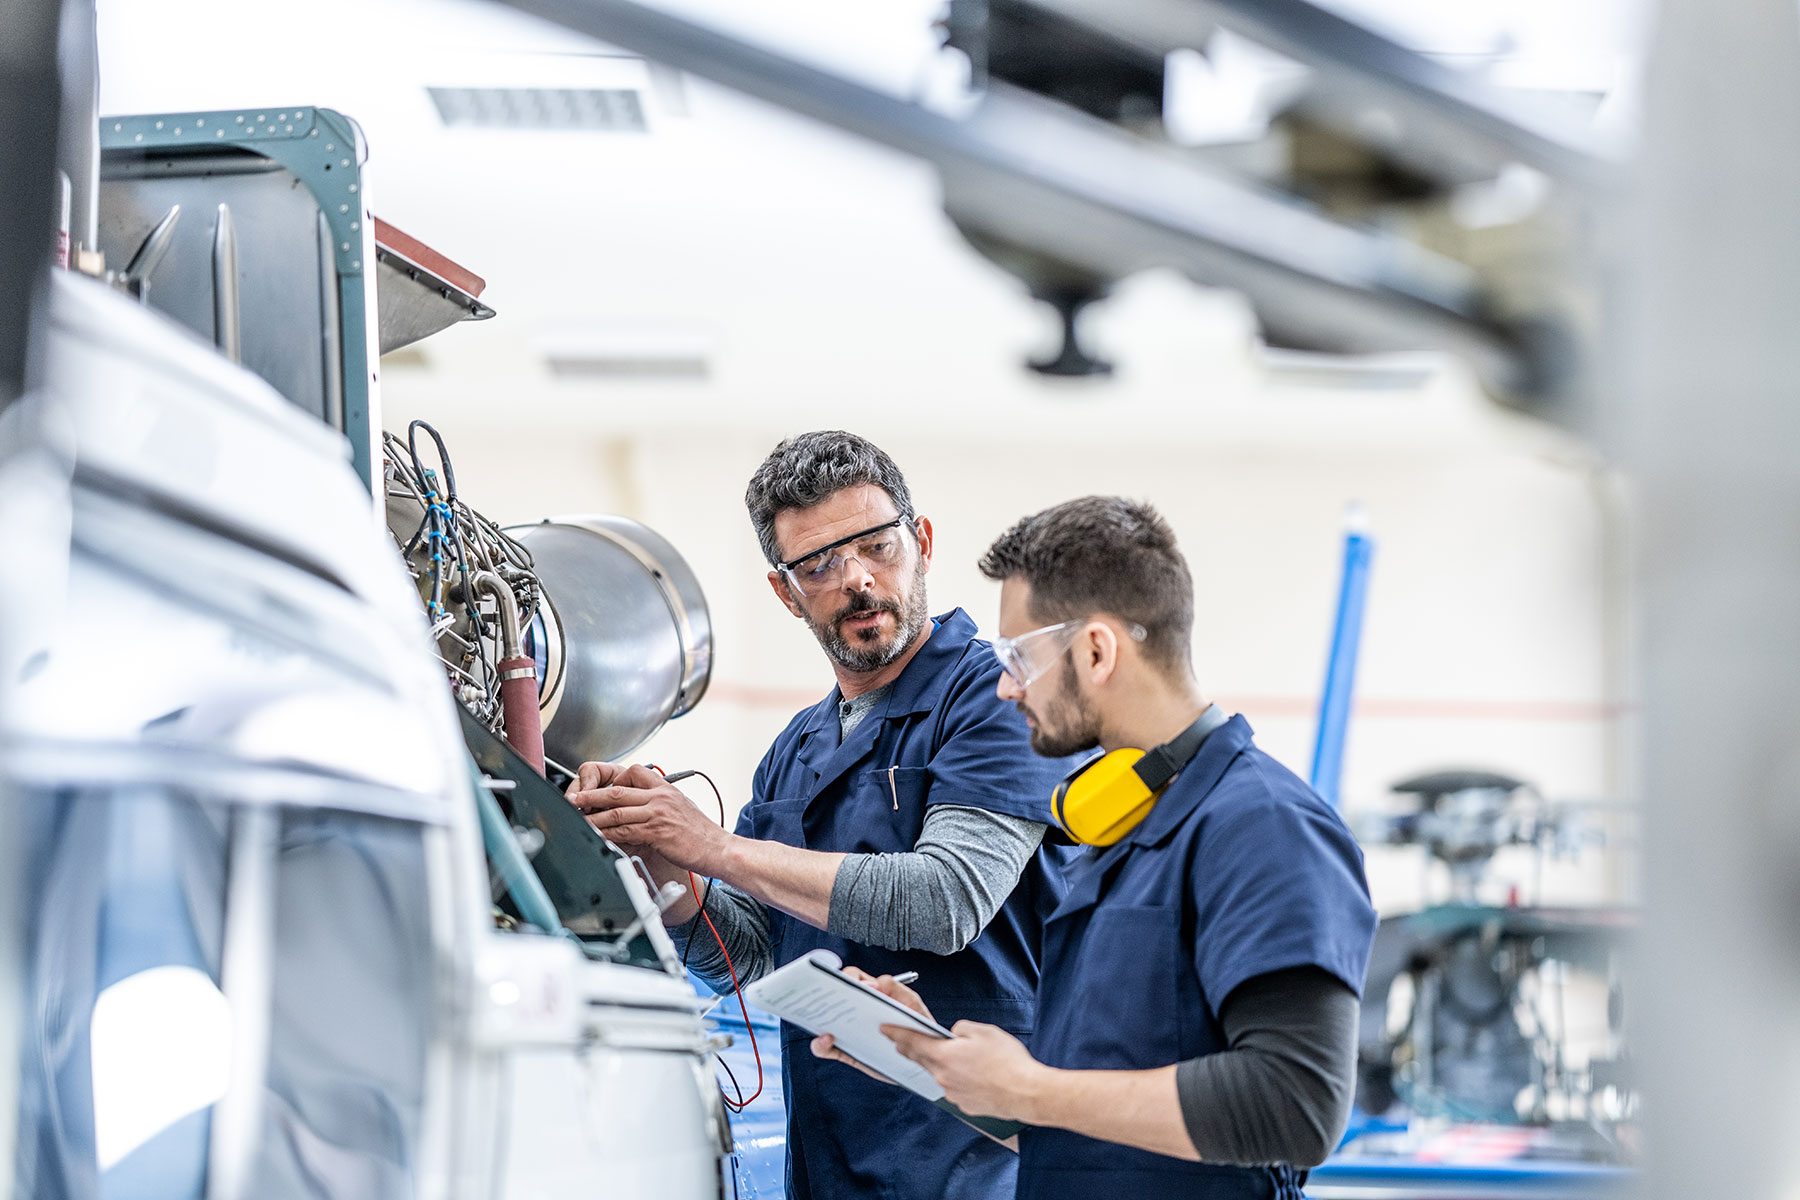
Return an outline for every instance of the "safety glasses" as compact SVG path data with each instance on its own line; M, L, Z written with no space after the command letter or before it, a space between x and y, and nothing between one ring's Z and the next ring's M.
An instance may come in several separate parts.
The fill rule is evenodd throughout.
M1065 621L1032 630L1013 638L997 637L992 644L993 652L1003 668L1020 689L1027 688L1053 666L1072 641L1077 631L1086 623L1085 619L1078 621Z
M1026 689L1049 670L1067 649L1080 629L1095 618L1091 616L1037 628L1012 638L996 637L991 647L1002 667L1020 689ZM1143 642L1148 632L1140 625L1133 623L1124 630L1134 641Z
M890 521L855 533L791 561L779 564L778 570L801 595L810 598L831 590L841 585L845 566L853 558L871 575L879 575L894 568L905 556L905 539L901 531L912 523L913 517L901 516Z

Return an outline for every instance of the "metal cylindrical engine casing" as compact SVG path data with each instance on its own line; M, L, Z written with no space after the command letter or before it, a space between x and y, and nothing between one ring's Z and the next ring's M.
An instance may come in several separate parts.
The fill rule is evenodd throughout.
M712 630L705 598L692 569L669 542L638 522L610 514L549 518L538 524L508 527L507 532L530 550L549 613L535 636L546 637L547 669L540 681L545 753L571 769L583 761L615 759L636 748L670 719L688 712L706 690L712 662Z

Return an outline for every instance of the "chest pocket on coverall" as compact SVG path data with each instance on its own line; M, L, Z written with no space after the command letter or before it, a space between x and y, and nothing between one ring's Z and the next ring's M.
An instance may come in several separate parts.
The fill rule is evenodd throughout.
M1045 980L1046 988L1064 981L1081 989L1080 997L1062 997L1056 1007L1073 1006L1076 1029L1069 1046L1077 1060L1059 1064L1087 1069L1143 1069L1179 1060L1181 1049L1177 1030L1181 1001L1176 973L1182 958L1178 946L1178 912L1171 906L1108 906L1097 907L1083 930L1055 930L1050 936L1079 936L1074 968L1057 981Z

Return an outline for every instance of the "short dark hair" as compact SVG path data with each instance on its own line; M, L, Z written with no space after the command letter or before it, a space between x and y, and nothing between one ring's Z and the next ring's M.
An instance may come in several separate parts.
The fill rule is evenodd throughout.
M883 450L861 437L838 429L800 434L781 441L751 476L744 499L766 562L779 567L783 557L773 526L779 512L813 507L846 488L872 483L887 493L903 519L914 517L910 492L899 468Z
M1146 657L1167 671L1183 676L1191 671L1191 643L1194 609L1192 577L1166 520L1149 504L1108 496L1088 496L1063 503L1022 519L994 542L978 563L982 574L996 582L1018 577L1030 586L1030 606L1034 615L1049 624L1104 613L1143 628Z

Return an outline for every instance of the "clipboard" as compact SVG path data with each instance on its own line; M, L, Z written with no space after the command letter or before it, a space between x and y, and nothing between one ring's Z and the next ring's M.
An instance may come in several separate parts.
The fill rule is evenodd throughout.
M904 1088L922 1096L990 1138L1004 1143L1025 1127L1019 1122L967 1115L948 1101L941 1087L924 1068L902 1056L880 1029L880 1025L899 1025L946 1040L954 1036L947 1028L860 981L843 974L839 956L827 950L815 950L745 987L744 996L756 1006L814 1034L831 1034L841 1050Z

